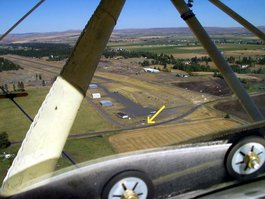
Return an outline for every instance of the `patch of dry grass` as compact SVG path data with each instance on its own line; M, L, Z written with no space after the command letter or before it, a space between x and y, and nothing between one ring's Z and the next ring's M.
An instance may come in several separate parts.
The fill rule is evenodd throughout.
M109 137L109 141L113 147L117 152L125 152L139 150L143 149L160 147L165 146L172 145L181 142L186 141L190 139L206 135L223 130L224 130L239 126L239 123L234 121L221 118L205 120L186 123L169 125L165 126L160 126L141 129L128 131L123 133L114 135Z

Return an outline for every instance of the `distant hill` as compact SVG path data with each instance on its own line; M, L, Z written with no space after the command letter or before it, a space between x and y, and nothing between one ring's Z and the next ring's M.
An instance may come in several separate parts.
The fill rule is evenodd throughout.
M147 36L151 36L166 35L177 34L177 35L181 34L188 35L192 35L192 34L191 30L187 27L181 27L177 28L160 28L140 29L125 29L115 30L114 33L117 34L137 35L139 35L143 36L143 35ZM222 35L241 34L247 34L251 35L253 34L244 28L240 27L205 27L206 31L211 35ZM258 27L261 31L265 32L265 26L261 26L259 27Z
M73 45L75 43L81 32L81 30L71 30L67 31L61 32L37 33L15 34L11 34L7 36L4 40L0 42L0 44L15 43L28 43L41 42L64 43L68 43ZM189 28L185 27L181 27L177 28L160 28L138 29L115 29L112 35L112 39L119 38L133 37L154 36L162 36L179 35L182 37L189 36L193 35ZM254 35L245 29L240 27L230 27L226 28L222 27L206 27L207 32L211 35L250 35L248 36ZM258 28L264 32L265 32L265 25Z
M75 43L81 32L80 30L70 30L72 31L58 32L39 33L35 33L15 34L11 34L6 37L0 44L2 43L6 44L7 43L34 43L38 42L43 43L41 42L47 43L45 42L60 43L68 43L72 44Z

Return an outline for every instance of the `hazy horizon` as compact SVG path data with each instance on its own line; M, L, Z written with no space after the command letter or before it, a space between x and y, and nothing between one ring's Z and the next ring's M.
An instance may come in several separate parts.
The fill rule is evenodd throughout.
M160 27L144 28L140 28L134 27L136 28L115 28L114 31L118 31L135 30L148 30L165 29L185 29L189 30L189 27ZM69 29L67 30L57 31L39 32L30 32L12 33L8 34L10 35L14 35L31 34L36 34L55 33L72 32L80 32L83 30L81 29ZM243 27L237 26L228 27L214 26L204 26L205 29L209 29L213 28L220 29L241 29L246 31L249 32L248 30ZM265 30L265 26L257 26L257 28L263 29L264 28Z

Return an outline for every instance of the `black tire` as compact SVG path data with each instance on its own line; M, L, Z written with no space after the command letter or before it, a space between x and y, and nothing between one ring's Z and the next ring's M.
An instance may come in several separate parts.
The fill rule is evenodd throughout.
M264 155L265 143L265 139L261 137L255 136L250 136L252 137L248 137L244 138L231 146L228 150L226 155L225 162L226 169L229 175L235 179L238 180L246 180L251 179L255 177L259 174L265 171L265 164L264 160L265 154ZM259 157L261 157L261 162L257 169L256 168L252 170L247 171L245 162L243 162L244 158L244 153L243 155L240 151L244 148L241 147L246 147L247 150L248 146L252 146L253 147L258 146L259 150L259 151L263 150L263 152L260 152ZM232 161L235 160L237 154L239 156L240 153L242 156L242 161L236 163ZM238 170L234 168L238 167ZM239 171L244 170L241 172ZM258 149L256 149L254 150L258 150ZM252 147L251 150L252 152Z
M130 178L130 177L135 178L142 180L145 184L147 188L147 195L146 199L153 199L154 193L154 187L152 182L148 176L144 173L139 171L125 171L123 172L118 174L112 177L105 185L102 192L102 199L109 199L109 195L112 189L117 183L123 179ZM115 197L115 199L119 199L119 197ZM142 197L141 197L141 198L145 199Z

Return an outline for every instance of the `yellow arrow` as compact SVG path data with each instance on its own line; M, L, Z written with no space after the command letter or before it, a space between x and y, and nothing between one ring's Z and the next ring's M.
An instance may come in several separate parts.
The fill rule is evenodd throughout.
M165 109L165 105L164 105L150 118L148 115L147 119L147 123L150 124L154 124L155 122L156 121L152 121Z

